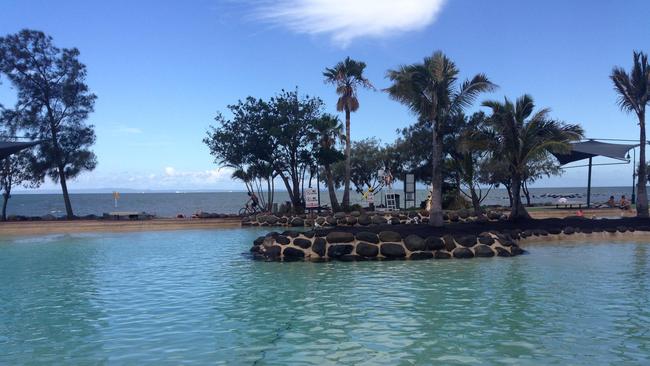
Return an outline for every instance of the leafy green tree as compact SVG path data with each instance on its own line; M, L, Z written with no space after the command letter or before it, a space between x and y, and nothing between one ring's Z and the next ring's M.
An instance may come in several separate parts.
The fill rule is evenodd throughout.
M332 165L345 159L344 155L336 148L338 142L345 141L345 136L343 133L343 127L337 117L325 113L321 118L317 119L314 123L313 149L315 158L318 164L323 167L324 175L324 181L327 186L332 210L336 212L341 210L336 193L336 185L332 171Z
M386 90L392 98L406 105L414 113L418 116L420 123L430 124L432 132L432 196L431 201L430 224L436 226L444 225L442 207L442 192L444 156L443 149L444 130L451 117L469 107L481 93L493 90L496 86L483 74L478 74L458 85L458 77L459 71L454 63L439 50L429 57L425 57L422 63L418 63L402 66L395 70L388 70L388 77L393 84Z
M375 194L380 192L384 182L382 178L378 175L380 170L388 168L391 169L391 162L388 149L382 145L380 141L376 138L369 138L353 142L351 152L351 180L357 193L362 194L370 187ZM343 164L339 163L334 166L335 175L340 177L345 168Z
M79 61L79 52L76 48L68 49L60 49L54 46L52 38L39 31L23 30L18 33L0 38L0 72L4 73L18 93L16 110L20 111L20 117L16 119L19 123L18 128L25 131L30 138L43 141L36 150L34 167L50 177L53 181L61 183L67 217L74 218L66 181L77 176L84 171L90 171L96 167L97 161L94 153L89 149L95 142L94 126L86 124L85 120L93 110L96 96L90 92L86 82L86 66Z
M227 107L233 116L229 119L220 114L216 115L217 127L210 127L203 141L208 147L217 164L245 172L241 177L255 178L266 180L270 192L275 177L279 177L284 184L294 208L301 208L301 184L304 180L305 172L309 170L314 161L312 149L313 125L322 115L322 100L308 96L300 97L297 91L283 91L266 101L251 97ZM272 204L272 193L269 194L268 204Z
M338 63L332 68L327 68L323 73L326 82L336 86L336 92L339 96L337 104L337 111L345 111L345 130L346 142L345 153L346 163L345 168L344 191L342 202L343 207L349 209L350 197L351 161L350 113L358 111L359 105L359 101L357 97L357 89L359 86L370 89L374 89L371 83L364 77L363 72L366 66L364 62L354 60L348 57L346 59Z
M489 154L489 134L486 130L487 126L487 116L482 112L477 112L468 117L463 112L452 117L445 134L444 145L449 157L449 165L457 180L457 191L470 200L475 213L481 212L481 203L488 195L493 185L488 184L487 190L483 192L481 185L486 183L480 180L481 171L485 166L485 162Z
M529 165L539 154L557 152L568 152L570 148L570 142L578 140L583 137L583 131L580 126L573 124L566 124L549 118L550 109L542 109L534 113L535 106L532 97L524 94L513 103L505 97L505 102L493 101L485 101L482 105L491 108L492 114L488 121L493 134L491 148L494 156L507 162L510 179L510 186L512 197L510 220L526 219L531 218L521 202L521 191L522 183Z
M530 191L528 186L538 180L544 177L549 177L559 175L562 173L562 169L556 159L551 156L548 152L543 151L532 157L525 169L522 179L522 185L521 189L526 199L526 205L531 207L531 198Z
M633 66L629 74L622 67L616 67L613 69L610 77L619 96L618 101L620 108L627 113L634 112L637 116L640 134L640 148L638 172L637 197L636 208L638 217L649 217L647 190L646 186L648 177L646 162L646 134L645 115L646 107L650 100L650 67L647 54L640 52L633 52Z
M38 174L33 167L34 159L31 151L27 150L10 156L4 159L0 160L0 187L2 191L3 202L2 207L2 221L6 221L7 217L7 210L8 202L11 196L12 190L15 187L22 186L26 188L35 188L39 186L44 176Z

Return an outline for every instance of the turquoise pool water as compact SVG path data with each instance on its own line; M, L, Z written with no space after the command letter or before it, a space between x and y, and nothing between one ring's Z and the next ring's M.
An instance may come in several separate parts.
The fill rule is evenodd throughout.
M541 245L529 246L531 255L512 258L409 262L257 263L241 255L262 230L230 230L48 236L36 238L0 239L0 364L282 364L517 364L593 365L598 364L650 364L650 245L640 243Z

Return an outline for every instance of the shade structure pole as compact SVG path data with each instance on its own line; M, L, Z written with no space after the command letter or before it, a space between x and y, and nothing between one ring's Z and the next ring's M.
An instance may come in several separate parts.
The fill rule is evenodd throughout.
M587 196L587 208L591 207L590 206L591 188L592 164L592 157L589 158L588 169L588 177Z
M636 149L633 149L633 154L634 158L633 163L633 175L632 186L631 203L634 204L636 203L636 186L635 188L636 182Z

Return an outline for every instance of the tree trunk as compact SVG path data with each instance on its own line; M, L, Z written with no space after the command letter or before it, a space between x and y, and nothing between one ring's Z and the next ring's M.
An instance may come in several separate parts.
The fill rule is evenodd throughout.
M481 213L480 200L476 192L475 188L472 185L470 188L470 192L472 204L475 214L475 215L479 215Z
M432 156L432 182L431 203L431 207L429 220L430 225L437 227L441 227L444 225L442 207L442 136L438 133L436 121L433 121L432 136L433 143Z
M648 218L649 216L648 201L646 185L647 183L646 155L645 156L646 148L645 114L645 107L639 115L640 139L640 150L638 176L637 195L636 203L637 217Z
M527 184L524 180L524 182L522 182L522 190L525 196L526 200L526 205L527 207L531 207L531 204L530 193L527 186Z
M512 204L511 209L510 220L516 221L522 219L530 219L530 216L521 202L521 177L516 173L512 175Z
M7 220L7 216L6 213L8 201L10 197L10 193L9 191L5 191L3 194L3 201L2 214L2 218L1 216L2 221L6 221Z
M72 219L75 217L74 216L69 195L67 185L64 169L61 165L58 168L60 182L62 189L66 212L67 219Z
M334 186L332 173L329 165L325 165L324 167L326 174L327 183L329 196L330 198L330 204L333 212L341 211L340 210L340 205L339 205Z
M346 105L345 112L345 117L346 119L345 124L346 136L345 159L345 171L344 188L344 192L342 201L342 205L345 210L348 210L350 205L350 188L351 166L351 147L350 124L350 110Z

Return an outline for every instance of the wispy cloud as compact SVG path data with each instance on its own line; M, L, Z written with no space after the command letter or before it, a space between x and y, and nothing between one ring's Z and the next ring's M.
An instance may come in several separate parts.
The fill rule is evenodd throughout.
M123 134L141 134L143 131L139 128L126 126L124 125L120 125L114 130L118 133Z
M342 46L346 46L355 39L365 37L384 37L406 32L422 29L435 21L446 0L296 0L281 0L272 2L257 2L256 17L260 19L289 29L297 33L330 35L334 41Z

